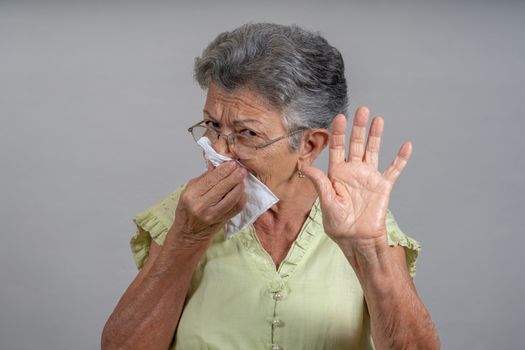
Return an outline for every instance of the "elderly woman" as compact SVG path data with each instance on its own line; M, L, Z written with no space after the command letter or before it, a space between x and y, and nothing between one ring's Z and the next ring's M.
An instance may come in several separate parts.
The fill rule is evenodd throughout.
M245 25L219 35L195 62L195 78L207 92L202 120L190 129L195 139L206 136L217 153L232 159L206 171L134 218L138 230L130 242L139 271L107 321L102 338L102 349L374 349L439 349L439 341L431 318L417 294L412 280L419 245L401 231L388 207L391 190L413 151L410 141L402 145L395 159L384 173L378 171L379 150L384 119L374 117L367 136L369 110L365 107L357 108L351 130L348 153L345 149L347 90L342 56L320 36L297 27L262 23ZM224 226L261 195L258 191L247 192L247 177L252 175L266 185L279 201L239 231L226 237ZM327 174L311 165L326 146L330 149Z

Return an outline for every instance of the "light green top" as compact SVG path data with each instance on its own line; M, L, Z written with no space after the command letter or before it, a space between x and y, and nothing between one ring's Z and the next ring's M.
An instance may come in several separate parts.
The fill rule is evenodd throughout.
M370 334L370 322L361 286L351 266L339 248L323 231L321 211L317 200L293 245L277 271L270 256L262 247L252 225L228 238L221 231L216 235L194 274L172 348L178 350L221 349L281 349L285 350L298 349L305 350L374 349ZM133 218L138 230L131 240L131 247L138 269L142 267L148 255L151 239L162 245L168 230L173 223L175 210L182 187ZM389 211L386 221L389 245L404 245L410 274L414 276L416 259L420 248L418 243L404 234Z

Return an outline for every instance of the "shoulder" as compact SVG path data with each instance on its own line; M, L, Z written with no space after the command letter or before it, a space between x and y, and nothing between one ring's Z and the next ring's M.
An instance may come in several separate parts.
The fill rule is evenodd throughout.
M408 269L411 277L414 277L416 273L416 261L418 257L421 247L418 241L409 236L402 231L394 217L393 213L388 209L385 221L386 226L387 230L387 234L388 244L393 247L397 246L401 246L404 248L404 252Z
M144 225L150 227L153 222L151 221L157 221L162 224L172 224L175 215L175 211L181 194L185 186L186 185L182 185L174 191L164 196L152 205L133 216L133 221L137 226L139 228L145 228Z
M175 213L178 202L185 185L185 183L174 191L166 195L152 205L133 216L133 221L136 227L136 232L132 237L130 242L131 248L137 267L140 269L148 255L152 239L159 245L163 244L165 237L175 218Z

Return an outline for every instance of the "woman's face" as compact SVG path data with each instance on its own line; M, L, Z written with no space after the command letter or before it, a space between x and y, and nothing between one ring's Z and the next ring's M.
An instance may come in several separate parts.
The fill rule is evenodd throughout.
M234 132L252 136L256 135L257 140L268 141L285 135L289 132L285 127L280 113L266 103L260 98L247 89L240 89L232 93L222 90L212 82L209 87L202 118L211 126L227 135ZM261 149L253 150L253 156L247 157L241 157L233 152L228 145L225 137L220 137L212 146L218 153L237 159L254 175L271 189L277 196L286 190L286 185L293 179L297 169L298 152L291 152L288 145L288 137Z

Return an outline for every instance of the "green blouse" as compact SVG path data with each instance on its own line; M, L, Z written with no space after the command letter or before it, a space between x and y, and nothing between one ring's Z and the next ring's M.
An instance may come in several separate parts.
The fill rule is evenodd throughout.
M322 213L316 200L297 238L277 271L270 256L261 245L252 225L228 238L221 232L217 233L194 274L174 340L172 349L183 350L214 349L263 349L284 350L299 349L303 350L374 349L370 333L370 321L361 286L351 266L340 249L323 231ZM162 246L166 235L174 220L176 206L182 187L132 218L138 229L131 239L131 247L137 267L141 268L149 253L151 239ZM415 276L415 264L420 245L401 231L389 210L386 221L389 245L402 245L405 249L410 275Z

